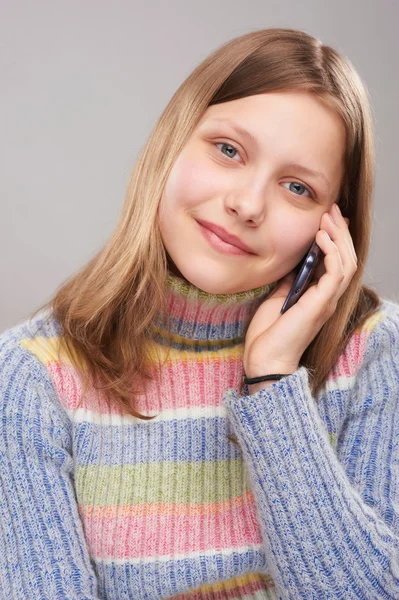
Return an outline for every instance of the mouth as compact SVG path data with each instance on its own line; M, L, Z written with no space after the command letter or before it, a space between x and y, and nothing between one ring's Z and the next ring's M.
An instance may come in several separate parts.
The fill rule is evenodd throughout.
M216 251L220 252L235 255L253 256L255 253L246 249L247 247L239 240L216 226L205 221L197 220L197 223L203 236Z

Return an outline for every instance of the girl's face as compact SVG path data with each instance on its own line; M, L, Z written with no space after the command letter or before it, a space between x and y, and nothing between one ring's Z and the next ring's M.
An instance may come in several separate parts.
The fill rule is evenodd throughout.
M343 160L345 148L345 127L340 117L311 93L299 91L256 95L209 107L177 159L169 175L158 210L161 235L172 271L208 293L232 293L252 289L278 280L292 270L300 261L310 246L319 228L321 217L338 199L343 172ZM240 239L253 253L231 254L218 249L209 239L213 234L199 225L198 220L209 222L222 228Z

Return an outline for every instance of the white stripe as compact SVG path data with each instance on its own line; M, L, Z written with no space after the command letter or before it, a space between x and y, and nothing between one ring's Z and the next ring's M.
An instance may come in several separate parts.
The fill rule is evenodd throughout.
M166 409L153 414L158 414L154 419L147 421L128 415L123 415L109 413L103 414L94 411L81 408L67 411L71 420L75 423L87 422L98 425L107 426L117 426L140 423L141 425L150 424L154 422L163 422L177 420L207 418L226 417L226 407L223 405L215 407L183 407L175 409ZM152 416L151 414L145 416Z
M149 557L145 556L134 558L118 559L110 557L102 559L91 554L91 556L95 561L104 565L124 565L127 563L132 564L147 564L155 562L162 562L184 560L191 558L204 557L215 557L215 549L209 549L211 550L192 552L185 554L177 554ZM264 552L263 548L261 544L251 545L250 544L239 548L235 547L217 551L218 555L230 556L234 553L248 553L248 551L259 552Z
M341 391L347 391L353 388L357 379L356 375L352 376L340 376L333 379L327 379L325 385L326 392L336 391L340 390Z

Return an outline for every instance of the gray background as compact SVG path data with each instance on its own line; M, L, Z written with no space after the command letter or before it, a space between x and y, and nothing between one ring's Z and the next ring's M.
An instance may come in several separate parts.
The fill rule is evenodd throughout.
M66 2L0 0L0 163L1 167L0 278L0 332L27 318L36 308L52 297L58 287L94 255L109 237L118 220L130 172L139 153L158 117L177 88L195 66L219 45L236 36L264 27L290 27L305 30L349 57L368 88L375 117L377 162L372 245L364 282L372 286L384 297L399 301L398 259L399 249L399 191L397 186L399 123L397 112L399 101L398 69L399 65L399 3L395 0L268 1L264 0L161 0L145 2L70 0Z

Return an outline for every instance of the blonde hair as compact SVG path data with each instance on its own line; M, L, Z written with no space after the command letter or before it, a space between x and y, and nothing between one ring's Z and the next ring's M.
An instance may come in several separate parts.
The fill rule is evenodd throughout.
M166 311L165 284L168 264L158 225L157 210L170 170L208 106L259 94L278 91L304 90L315 94L340 115L346 127L345 167L339 202L343 215L350 218L350 230L358 260L358 268L349 286L340 299L335 311L303 354L300 364L309 369L312 394L317 393L355 328L359 327L380 306L380 299L376 292L361 284L370 243L375 159L374 155L372 114L365 87L348 59L305 32L293 29L271 28L254 31L231 40L219 47L197 66L175 93L157 122L133 169L120 219L108 242L86 265L63 284L52 299L37 310L50 307L61 328L61 333L72 362L78 369L82 364L75 356L84 357L86 383L82 398L89 382L105 391L107 399L126 413L142 419L152 419L137 412L134 407L136 394L141 393L138 383L153 379L152 365L149 354L150 326L159 310Z

